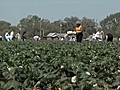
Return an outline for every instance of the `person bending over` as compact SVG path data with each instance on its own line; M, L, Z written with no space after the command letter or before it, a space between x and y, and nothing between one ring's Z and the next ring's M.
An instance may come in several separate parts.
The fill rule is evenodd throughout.
M113 35L112 34L108 34L106 35L106 39L108 42L112 42L113 40Z

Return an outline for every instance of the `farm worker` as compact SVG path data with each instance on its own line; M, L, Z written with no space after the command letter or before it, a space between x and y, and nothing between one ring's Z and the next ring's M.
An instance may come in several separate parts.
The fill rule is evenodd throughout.
M5 37L7 41L11 41L11 37L9 33L7 31L5 34Z
M26 32L25 30L21 36L22 41L26 41L24 40L28 38L25 37Z
M106 39L109 43L109 41L112 42L113 40L113 35L112 34L108 34L106 35Z
M4 40L3 39L1 35L0 37L0 41Z
M39 40L39 36L35 36L33 37L34 41L38 41Z
M13 40L14 36L14 32L12 31L10 32L11 40Z
M104 40L104 32L102 31L100 31L100 36L101 40Z
M98 30L95 35L97 41L98 40L100 39L100 30Z
M19 32L14 36L19 40L17 41L21 41L21 36Z
M76 38L77 42L81 42L82 40L83 35L83 31L82 26L80 21L77 21L76 24L76 29L75 27L76 34Z

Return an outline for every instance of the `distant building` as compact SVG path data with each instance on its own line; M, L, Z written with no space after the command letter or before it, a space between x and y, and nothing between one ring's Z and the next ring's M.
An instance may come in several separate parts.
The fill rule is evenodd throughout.
M58 40L62 38L66 38L67 34L65 33L60 33L62 34L58 33L49 33L48 35L43 37L44 39L49 40Z

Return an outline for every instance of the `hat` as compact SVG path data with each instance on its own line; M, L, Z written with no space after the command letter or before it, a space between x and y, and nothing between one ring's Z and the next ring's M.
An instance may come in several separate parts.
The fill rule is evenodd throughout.
M76 24L81 24L81 22L79 21L77 21Z

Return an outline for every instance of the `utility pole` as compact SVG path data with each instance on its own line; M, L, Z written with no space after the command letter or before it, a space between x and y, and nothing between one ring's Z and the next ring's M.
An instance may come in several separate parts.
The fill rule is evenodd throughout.
M43 33L43 37L44 35L44 29L42 29Z
M60 24L60 36L61 34L62 24Z
M35 31L34 27L35 25L35 21L33 21L32 25L33 23L32 29L33 27L33 37L35 35Z
M40 30L39 29L40 39L41 37L41 18L39 18L39 22L40 28L39 26Z

